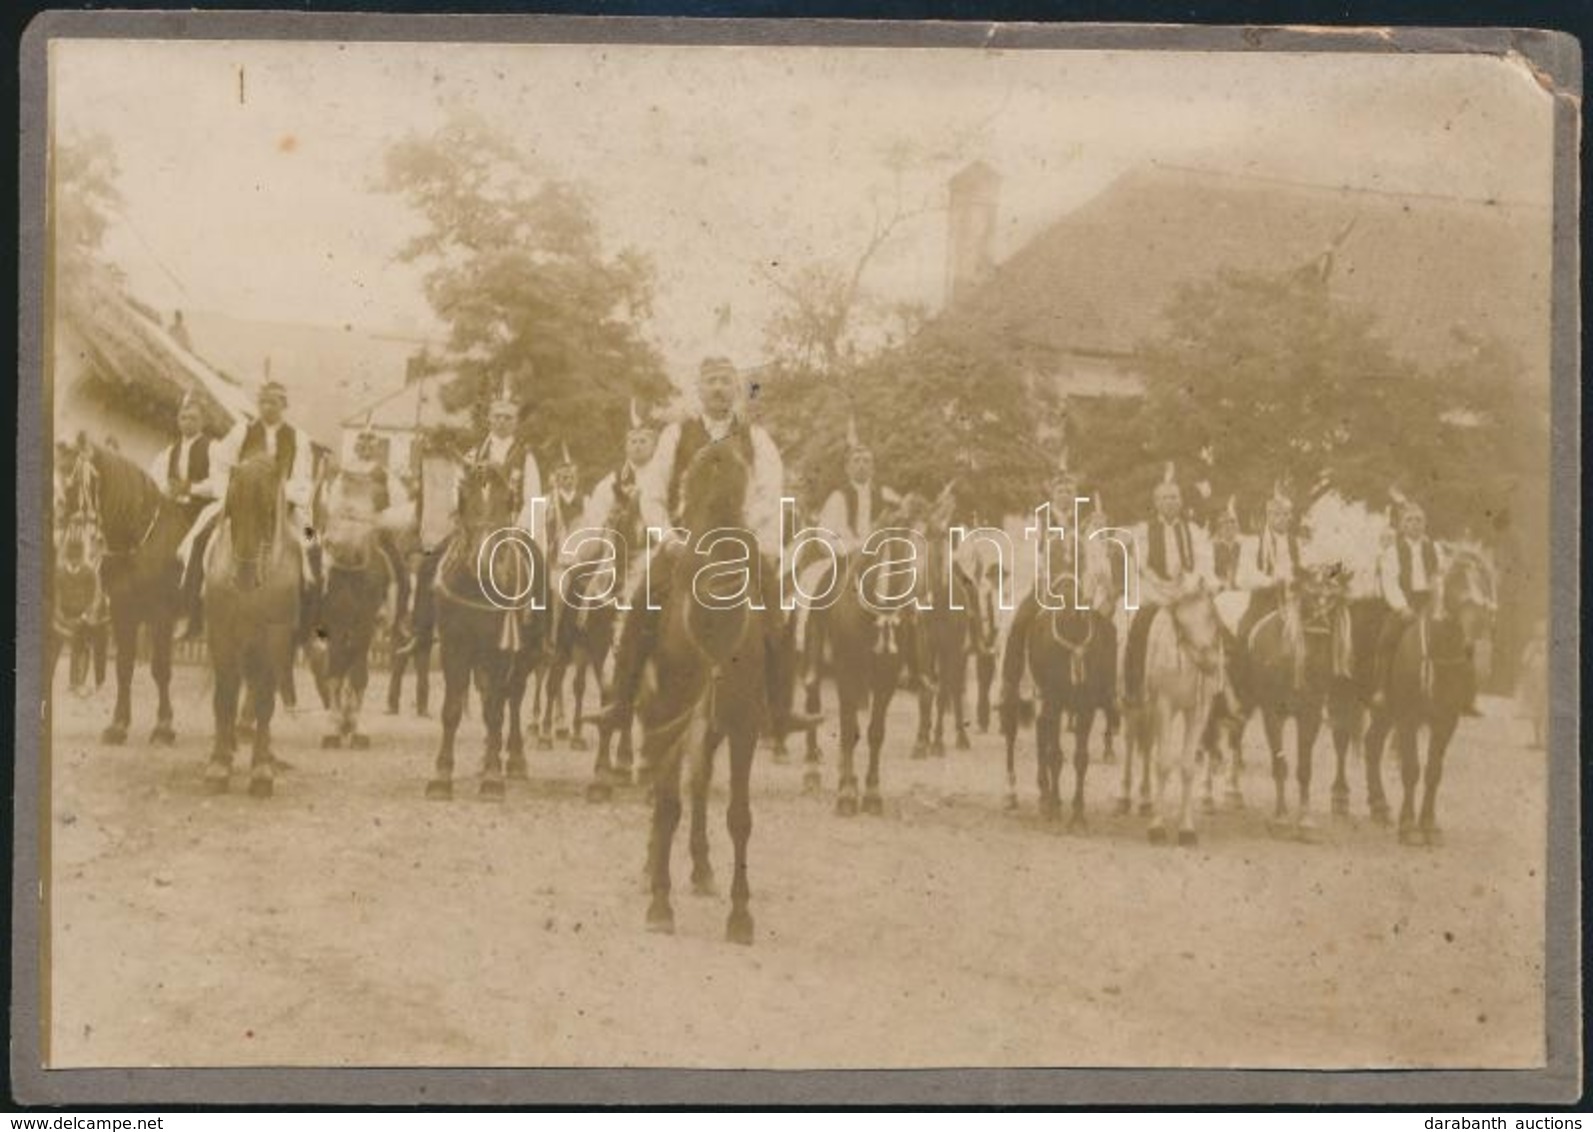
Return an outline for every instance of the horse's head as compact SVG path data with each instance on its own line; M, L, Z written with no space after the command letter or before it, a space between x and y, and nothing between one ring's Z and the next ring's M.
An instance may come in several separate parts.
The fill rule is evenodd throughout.
M468 529L476 532L507 527L514 519L514 490L509 478L502 468L485 461L464 460L458 500L458 520Z
M1211 594L1203 581L1198 586L1184 592L1173 600L1169 607L1178 644L1195 662L1199 668L1208 673L1215 671L1222 658L1223 638L1223 627Z
M231 471L224 509L228 522L231 556L239 569L238 580L242 586L258 585L260 562L267 552L276 547L283 510L281 503L282 486L278 478L274 460L261 454L238 463Z
M681 482L681 509L683 526L695 533L743 526L752 469L731 443L719 442L706 445L697 452L683 474Z
M1295 581L1295 589L1302 623L1308 628L1330 628L1347 599L1351 571L1337 561L1310 565L1301 569Z
M332 566L345 569L364 569L369 563L378 520L377 495L378 487L374 477L345 469L328 481L317 508L323 543Z

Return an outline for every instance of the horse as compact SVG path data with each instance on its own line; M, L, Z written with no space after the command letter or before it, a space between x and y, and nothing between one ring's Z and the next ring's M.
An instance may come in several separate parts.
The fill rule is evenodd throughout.
M1382 756L1391 725L1386 711L1373 711L1376 673L1376 645L1390 609L1381 597L1370 596L1351 599L1346 604L1350 649L1349 673L1336 674L1330 686L1327 704L1327 719L1335 750L1336 771L1331 793L1333 814L1339 818L1350 814L1350 791L1346 767L1351 752L1359 749L1364 763L1368 811L1375 824L1390 825L1391 814L1382 779Z
M995 679L997 664L997 643L999 632L996 615L999 587L1000 564L993 564L981 571L974 581L975 597L977 608L972 644L975 661L975 677L976 697L975 720L981 734L988 734L992 710L991 690Z
M747 586L746 567L759 561L743 525L751 469L730 444L708 444L694 456L681 478L682 526L693 534L691 547L676 545L663 549L653 564L664 578L665 593L650 595L661 603L657 643L651 658L652 678L644 687L637 713L643 729L643 760L651 769L653 800L647 863L651 894L645 922L650 932L673 933L675 922L671 899L670 851L682 811L680 772L690 757L692 886L699 895L715 892L706 825L708 795L716 749L728 740L731 782L726 824L733 843L734 867L726 939L741 944L753 943L747 851L752 826L750 774L758 737L768 715L765 648L767 612L753 606L759 589Z
M583 591L589 596L602 593L605 586L609 600L588 603L577 615L577 663L574 692L577 715L571 726L578 729L583 723L580 711L588 671L598 687L600 701L606 704L611 697L603 674L617 639L621 614L618 596L630 592L633 542L622 536L640 534L639 505L633 493L629 498L618 497L604 528L623 537L615 548L619 552L610 567L596 570L584 580ZM619 728L600 721L592 781L587 788L587 798L592 801L604 801L612 797L614 786L631 782L634 757L631 721Z
M373 478L344 471L328 482L318 496L315 511L323 548L323 578L318 604L318 635L325 646L325 696L331 712L332 731L322 736L322 748L369 748L369 736L359 729L359 718L369 680L369 655L376 632L379 613L402 565L392 562L379 537L376 488Z
M1178 845L1192 846L1198 843L1191 803L1192 786L1199 746L1213 702L1223 685L1225 664L1222 625L1210 594L1202 583L1157 611L1147 636L1143 686L1139 703L1134 710L1133 739L1142 756L1142 784L1154 777L1155 795L1150 809L1149 840L1158 844L1166 841L1166 788L1173 769L1179 770L1181 791L1176 817ZM1118 804L1119 812L1129 812L1134 747L1125 758L1123 791ZM1183 726L1176 752L1173 748L1172 729L1175 719Z
M1041 608L1026 634L1026 663L1040 703L1035 720L1040 814L1051 821L1061 816L1060 779L1063 759L1061 739L1063 716L1069 715L1073 724L1075 780L1068 828L1084 828L1084 786L1089 763L1088 745L1096 714L1108 712L1115 699L1117 676L1116 628L1112 620L1090 608ZM1001 722L1006 749L1009 810L1016 807L1015 747L1019 725L1018 712L1008 712Z
M887 576L898 572L905 559L898 551L908 536L895 534L879 540L881 551L867 568L862 566L863 553L846 555L836 571L841 580L835 601L825 612L825 632L830 645L839 706L841 751L836 812L842 816L855 816L860 808L854 755L860 737L857 712L867 703L870 713L867 734L869 754L861 806L863 813L877 815L884 811L879 789L879 758L884 739L888 706L900 684L907 657L919 646L917 634L923 632L916 608L917 581L898 594L884 592ZM910 528L917 504L910 495L880 524L881 528Z
M1245 713L1259 709L1269 749L1276 796L1273 820L1275 828L1283 829L1289 816L1286 794L1288 763L1283 744L1284 723L1292 718L1295 724L1297 805L1291 825L1300 840L1312 840L1315 830L1310 801L1314 749L1333 682L1351 674L1351 629L1345 603L1347 574L1337 562L1304 567L1287 587L1277 608L1257 619L1241 646L1245 653L1243 690ZM1230 796L1239 795L1237 759L1230 780Z
M228 789L237 736L240 688L246 679L249 687L253 727L249 793L258 799L273 796L275 763L269 744L279 676L289 665L299 622L301 555L289 531L283 488L272 459L263 455L243 461L232 470L220 524L206 554L204 594L208 649L215 675L213 698L215 733L213 749L204 774L208 791L221 794Z
M442 734L433 774L424 791L428 800L452 800L456 737L471 680L479 692L486 732L479 795L495 802L505 797L505 777L524 778L526 770L519 726L519 705L541 652L549 585L540 547L522 533L510 534L513 512L513 489L504 471L484 462L464 460L455 531L446 543L437 570L433 594L443 680ZM503 761L505 708L511 713L507 769Z
M920 663L918 731L912 757L945 756L944 724L948 710L954 715L956 750L970 750L965 709L968 657L980 635L978 598L972 586L952 562L948 540L950 487L932 508L923 534L927 547L927 569L921 574L919 631L917 635Z
M101 732L102 744L124 744L131 722L131 687L137 659L139 630L148 625L150 645L150 671L158 693L156 721L148 739L152 744L170 746L176 741L170 692L175 618L180 607L180 565L176 553L193 516L166 496L144 470L117 453L95 445L80 434L67 484L67 499L74 513L94 522L101 547L100 579L108 607L115 650L117 694L111 723Z
M1454 614L1466 596L1442 590L1437 603L1443 617L1426 611L1412 618L1401 635L1388 668L1387 711L1400 761L1403 790L1397 837L1402 844L1437 846L1442 843L1442 832L1436 820L1436 794L1442 779L1446 751L1475 688L1475 671L1461 625ZM1418 747L1419 731L1425 726L1429 732L1426 759L1422 761ZM1418 787L1421 792L1420 808L1415 805Z

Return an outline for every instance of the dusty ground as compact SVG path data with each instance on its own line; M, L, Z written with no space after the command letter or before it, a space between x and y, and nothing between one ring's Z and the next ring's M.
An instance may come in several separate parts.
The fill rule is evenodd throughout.
M57 694L51 823L53 1063L61 1066L126 1065L1183 1066L1531 1066L1543 1062L1544 760L1502 703L1461 726L1441 796L1444 849L1406 849L1366 820L1359 783L1353 820L1323 818L1319 845L1271 838L1260 807L1272 794L1252 732L1246 788L1252 808L1204 820L1201 846L1188 851L1146 844L1143 820L1111 816L1117 769L1097 767L1090 784L1091 831L1071 836L1035 817L1032 757L1021 762L1023 810L1005 813L999 741L975 735L973 751L918 763L905 756L913 714L899 697L884 766L885 817L835 817L833 740L822 799L802 796L799 765L756 764L751 872L759 940L750 950L722 942L727 901L689 895L677 842L677 936L646 934L640 874L648 812L634 790L601 807L582 798L590 757L562 749L533 756L533 782L512 784L506 803L423 801L436 725L410 717L369 716L375 750L319 751L320 713L279 718L278 754L295 764L270 802L202 795L199 775L210 732L200 670L179 669L177 748L145 747L149 700L141 671L134 744L117 750L97 745L110 701ZM715 798L714 846L721 879L730 874L721 795ZM478 725L466 719L464 769L476 768Z

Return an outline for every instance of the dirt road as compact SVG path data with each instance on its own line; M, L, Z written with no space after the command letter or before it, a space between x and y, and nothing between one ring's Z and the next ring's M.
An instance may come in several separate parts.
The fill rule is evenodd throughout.
M52 1063L58 1066L212 1065L743 1066L1534 1066L1543 1060L1544 760L1502 702L1461 726L1439 803L1448 843L1439 850L1405 848L1367 820L1359 783L1350 821L1326 815L1328 771L1318 768L1321 843L1274 839L1263 816L1272 791L1254 729L1248 746L1247 810L1207 817L1198 849L1149 846L1142 819L1111 815L1117 768L1096 766L1089 785L1090 831L1071 835L1035 817L1032 755L1021 761L1022 810L1004 813L1000 741L976 734L973 750L919 762L906 757L915 712L899 696L884 764L885 816L835 816L833 738L828 736L824 797L803 796L799 764L756 763L751 874L758 941L751 949L722 942L727 901L690 895L677 839L677 936L646 934L641 874L648 810L634 789L601 806L583 799L590 757L563 749L533 755L532 782L512 784L505 803L424 801L435 723L371 713L371 751L320 751L321 713L279 717L277 753L294 764L271 801L203 795L199 776L211 729L201 670L179 668L177 748L144 746L150 700L142 671L134 743L115 750L97 744L110 704L57 692L50 830ZM721 879L730 873L721 793L711 826ZM472 774L479 758L479 723L466 719L462 769Z

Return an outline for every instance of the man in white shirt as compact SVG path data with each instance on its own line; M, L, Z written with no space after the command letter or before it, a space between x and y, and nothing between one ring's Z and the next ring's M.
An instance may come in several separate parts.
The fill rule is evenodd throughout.
M177 412L179 438L155 455L149 467L149 474L165 496L176 504L188 518L188 530L192 533L206 508L218 500L221 490L212 471L211 438L204 430L203 412L192 394L186 394ZM203 621L200 571L195 564L202 559L211 531L207 530L193 534L190 557L182 559L186 568L182 581L183 605L187 615L184 639L197 639L201 634Z
M545 537L534 501L542 496L542 486L537 462L529 447L519 435L520 408L506 378L497 397L490 403L488 415L488 433L472 452L472 458L479 464L488 464L501 470L511 488L516 525L536 540Z
M729 360L712 356L701 364L697 384L701 412L664 428L651 461L638 477L640 505L645 526L662 531L674 529L680 517L682 478L698 452L713 444L733 444L751 470L743 526L753 537L760 559L759 580L765 627L766 689L774 734L814 727L820 720L790 711L791 667L786 652L779 579L783 461L774 441L762 427L749 422L738 408L742 382ZM667 576L653 578L653 601L634 593L616 652L611 703L604 713L606 721L618 726L628 722L646 661L653 651L666 597Z
M1203 531L1185 518L1182 492L1172 464L1168 464L1162 481L1153 491L1153 516L1134 530L1139 605L1130 624L1124 659L1124 695L1129 702L1137 702L1143 694L1145 651L1151 625L1159 610L1205 582L1214 586L1210 544Z
M633 402L631 409L631 421L625 443L625 455L618 467L601 478L588 496L582 526L591 529L614 529L614 533L626 540L626 553L640 553L645 547L645 535L641 522L638 496L641 477L653 458L658 442L658 432L642 418Z
M1302 545L1294 518L1294 503L1276 484L1267 505L1265 524L1257 535L1241 539L1238 559L1237 586L1250 594L1250 601L1239 623L1237 635L1241 648L1247 647L1249 634L1257 622L1280 607L1287 588L1294 580L1301 567Z
M1445 565L1436 543L1427 535L1425 512L1417 503L1406 501L1401 508L1397 536L1381 555L1378 566L1378 577L1381 594L1393 614L1384 621L1377 645L1374 702L1380 706L1385 702L1390 665L1406 628L1421 615L1432 612Z

